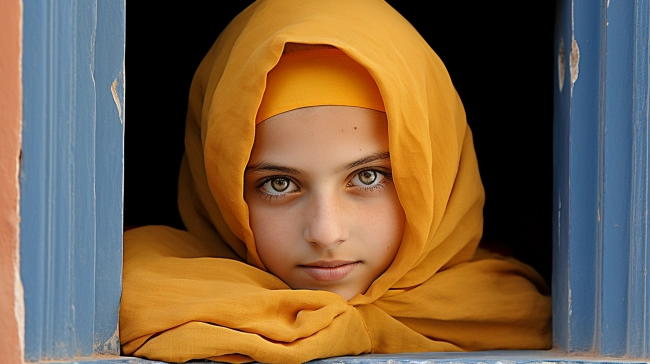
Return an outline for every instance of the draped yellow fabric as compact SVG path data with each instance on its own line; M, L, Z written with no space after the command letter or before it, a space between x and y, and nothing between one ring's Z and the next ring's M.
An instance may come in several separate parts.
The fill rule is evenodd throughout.
M329 105L362 107L385 112L382 98L376 84L366 69L337 49L320 49L307 51L286 53L282 56L278 64L268 73L265 92L256 119L256 124L272 116L288 111L307 106L318 106Z
M264 0L255 2L233 20L216 41L196 73L191 90L185 140L186 148L179 183L179 207L188 232L156 225L127 231L124 240L123 292L120 313L120 337L124 354L177 362L199 359L239 362L251 361L288 363L349 354L502 349L542 349L550 347L550 299L547 285L530 266L477 249L482 231L484 196L471 136L461 102L440 59L407 21L382 0ZM243 176L254 140L256 116L263 96L267 74L279 61L286 43L325 44L338 48L369 71L381 92L389 124L389 144L394 184L406 216L403 240L393 263L365 292L346 302L340 295L325 291L292 290L278 278L266 272L257 252L243 195Z

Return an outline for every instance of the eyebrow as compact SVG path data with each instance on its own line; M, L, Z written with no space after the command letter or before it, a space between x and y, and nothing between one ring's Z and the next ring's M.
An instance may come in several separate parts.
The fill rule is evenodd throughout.
M299 175L302 173L298 170L293 168L277 165L272 164L264 162L262 162L252 165L246 167L245 171L270 171L286 173L287 174Z
M357 167L362 165L378 161L390 160L390 152L380 152L368 156L353 162L338 170L349 170Z
M263 171L267 171L278 172L295 175L300 175L301 171L294 168L263 162L262 162L246 167L245 171L252 171L256 172ZM352 169L362 165L378 161L390 160L390 152L378 152L380 153L375 153L350 163L342 167L336 169L337 172Z

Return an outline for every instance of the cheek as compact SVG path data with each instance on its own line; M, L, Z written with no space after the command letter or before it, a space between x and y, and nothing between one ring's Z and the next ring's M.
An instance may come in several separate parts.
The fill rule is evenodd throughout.
M356 222L360 233L364 235L364 240L368 246L367 248L374 253L381 265L389 265L396 253L400 245L402 238L405 221L405 215L394 191L391 191L382 202L374 206L369 206L364 209L363 217Z
M295 220L288 213L274 209L257 206L254 203L249 205L249 216L251 228L255 239L256 248L261 260L269 270L273 270L281 263L282 257L286 257L288 253L292 250L292 242L296 240L296 224L291 222Z
M382 272L390 266L401 244L403 234L405 219L405 215L401 206L397 200L395 195L395 200L393 205L386 212L382 217L381 222L377 229L377 238L382 240L381 246L376 246L378 257L379 267Z

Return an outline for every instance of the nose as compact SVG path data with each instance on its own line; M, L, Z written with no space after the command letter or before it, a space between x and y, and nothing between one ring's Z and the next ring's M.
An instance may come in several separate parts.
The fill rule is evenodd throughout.
M304 237L305 241L324 249L331 249L348 240L349 235L349 231L347 227L344 211L343 200L335 193L321 193L312 195L307 206L308 211L305 213L306 222L304 230Z

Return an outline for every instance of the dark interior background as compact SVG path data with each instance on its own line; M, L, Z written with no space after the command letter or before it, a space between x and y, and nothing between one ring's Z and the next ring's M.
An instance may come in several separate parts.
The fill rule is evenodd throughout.
M481 174L486 191L484 244L508 252L534 267L551 283L552 169L553 32L555 11L555 1L525 2L445 2L444 8L430 9L432 2L396 1L388 2L413 24L445 63L466 110L468 121L473 132ZM229 21L252 1L226 2L207 1L169 3L173 6L129 6L127 13L129 24L127 35L129 114L125 135L125 181L124 226L160 224L183 228L176 204L177 178L184 149L183 136L188 93L193 74L208 49Z

